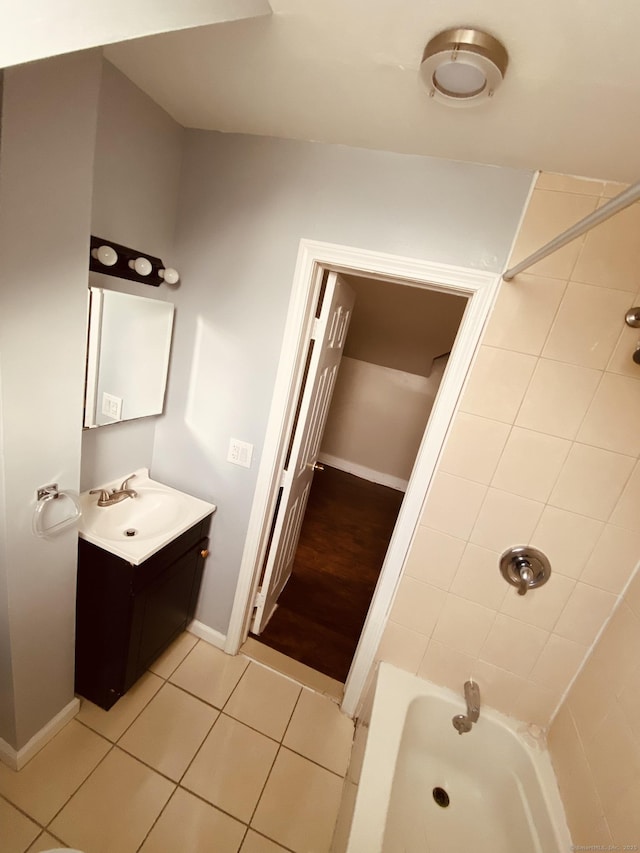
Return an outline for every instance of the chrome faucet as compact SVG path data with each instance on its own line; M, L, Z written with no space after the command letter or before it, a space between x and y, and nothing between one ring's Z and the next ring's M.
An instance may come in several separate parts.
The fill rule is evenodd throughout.
M472 679L464 683L464 694L467 707L467 715L462 714L456 715L452 718L452 723L460 735L471 730L473 723L477 722L480 712L480 693L479 686Z
M97 505L101 507L111 506L129 497L133 498L137 497L137 492L129 487L129 482L137 475L133 474L124 480L119 489L114 489L110 492L105 489L95 489L88 492L91 494L99 494Z

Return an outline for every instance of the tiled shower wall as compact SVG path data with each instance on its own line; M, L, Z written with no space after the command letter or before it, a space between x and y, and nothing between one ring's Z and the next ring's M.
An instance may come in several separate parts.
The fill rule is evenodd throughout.
M627 308L640 303L640 204L636 204L502 286L431 488L377 656L435 682L459 690L470 675L479 682L485 703L521 719L546 725L613 609L640 556L640 368L631 361L640 333L624 324ZM537 182L512 258L512 265L625 188L618 184L542 174ZM552 564L552 576L545 586L522 597L500 577L499 555L511 545L531 544L546 552Z
M593 849L595 845L604 845L599 849L640 850L640 719L638 713L640 698L640 574L636 574L623 599L554 720L549 735L549 745L569 826L574 844Z

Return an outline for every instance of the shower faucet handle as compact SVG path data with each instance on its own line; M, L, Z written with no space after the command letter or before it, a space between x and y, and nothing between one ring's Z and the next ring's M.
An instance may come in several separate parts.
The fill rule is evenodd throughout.
M528 590L536 588L546 583L551 573L551 568L548 558L542 552L530 545L524 546L514 546L503 553L500 559L499 565L501 573L508 582L516 587L519 595L525 595Z

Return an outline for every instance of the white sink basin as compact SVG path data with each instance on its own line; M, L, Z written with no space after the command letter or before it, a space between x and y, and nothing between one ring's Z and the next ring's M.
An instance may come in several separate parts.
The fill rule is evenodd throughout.
M99 507L97 502L100 495L85 492L80 495L82 514L79 525L79 533L82 538L134 564L138 565L196 523L215 511L216 506L150 479L147 469L139 469L128 486L137 493L136 497L128 497L111 506ZM125 475L116 481L99 487L109 492L122 485Z

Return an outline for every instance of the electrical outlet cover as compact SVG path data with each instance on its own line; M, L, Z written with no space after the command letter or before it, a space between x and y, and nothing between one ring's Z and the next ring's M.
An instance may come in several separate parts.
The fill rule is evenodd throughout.
M253 449L253 445L248 443L231 437L227 457L227 461L243 467L250 468L251 464Z

